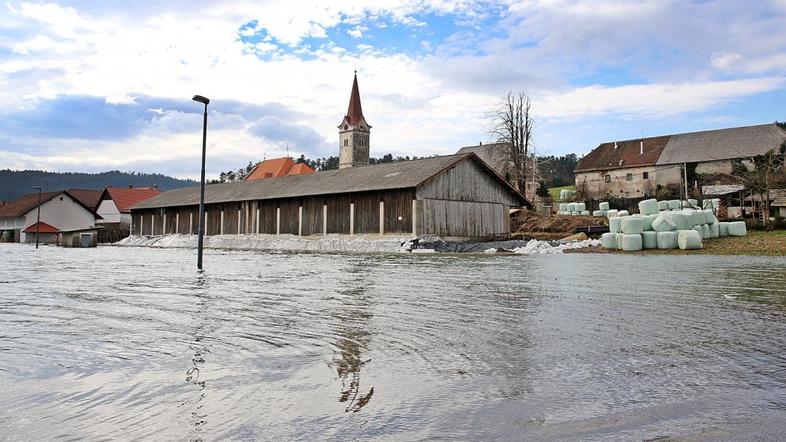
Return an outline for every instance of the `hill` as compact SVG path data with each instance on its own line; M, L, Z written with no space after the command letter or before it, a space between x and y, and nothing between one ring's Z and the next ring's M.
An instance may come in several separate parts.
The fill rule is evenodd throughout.
M160 174L151 174L131 172L111 171L96 173L50 172L37 170L29 170L15 171L6 169L0 171L0 201L14 200L24 194L34 192L33 186L41 186L44 192L71 188L102 189L107 186L125 187L131 185L135 187L146 187L158 185L161 190L166 190L197 185L198 182L191 180L183 180Z

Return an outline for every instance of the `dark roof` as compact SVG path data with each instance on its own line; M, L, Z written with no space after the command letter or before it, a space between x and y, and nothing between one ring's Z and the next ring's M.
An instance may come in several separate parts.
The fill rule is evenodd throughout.
M504 177L510 168L512 168L511 149L511 143L501 142L499 143L493 143L462 147L458 150L457 154L475 153L485 162L489 165L500 175Z
M530 205L526 199L475 154L451 155L414 160L316 172L312 174L284 176L275 179L206 185L205 190L205 203L215 203L284 198L368 191L414 188L459 162L465 160L475 161L503 184L526 205ZM171 190L137 204L133 209L139 209L195 205L199 203L199 186Z
M153 197L161 193L159 189L151 187L110 187L106 187L100 199L111 199L114 203L120 213L130 213L131 207L146 199Z
M603 143L580 160L575 168L575 172L582 172L615 169L633 167L651 166L656 164L669 139L669 135L649 138ZM643 141L643 155L641 147Z
M80 205L94 215L102 194L102 191L86 189L69 189L62 191L41 192L41 201L42 204L61 194L65 193ZM38 206L39 197L39 193L28 193L16 200L10 202L0 207L0 217L16 217L21 216Z
M721 160L749 157L764 154L771 150L777 150L786 139L786 132L775 123L761 125L723 129L672 135L657 162L658 165L686 163Z

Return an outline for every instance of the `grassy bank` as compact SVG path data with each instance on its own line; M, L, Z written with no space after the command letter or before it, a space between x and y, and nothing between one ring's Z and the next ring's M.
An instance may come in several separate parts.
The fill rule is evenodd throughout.
M566 189L571 190L576 190L575 185L570 185L572 186L565 186L561 187L549 188L548 190L553 201L557 202L560 198L560 190Z
M584 251L588 252L613 253L620 253L640 255L731 255L758 256L786 256L786 230L768 232L760 231L749 231L747 237L725 237L703 241L704 248L700 250L681 250L677 249L665 250L656 249L637 252L625 252L616 250L594 249Z

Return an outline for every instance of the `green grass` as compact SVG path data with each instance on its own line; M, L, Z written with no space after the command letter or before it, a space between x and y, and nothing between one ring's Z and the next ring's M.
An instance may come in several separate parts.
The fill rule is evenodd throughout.
M560 195L560 190L564 189L571 190L576 190L575 185L570 185L572 186L567 186L551 188L548 189L550 194L553 201L559 201Z

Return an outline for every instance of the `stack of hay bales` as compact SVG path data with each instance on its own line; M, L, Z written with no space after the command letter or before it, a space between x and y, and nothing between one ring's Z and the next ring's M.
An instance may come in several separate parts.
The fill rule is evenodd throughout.
M559 215L584 216L590 216L591 212L586 209L586 203L575 202L573 203L560 203L557 213ZM604 210L602 215L597 214L602 211L595 211L591 214L594 216L606 216L605 212ZM608 207L608 203L601 203L601 205L606 204L606 207Z
M627 211L606 210L609 221L609 232L601 236L602 248L630 251L646 249L699 249L703 247L703 240L717 238L723 236L743 236L747 234L744 222L719 222L713 211L715 202L708 204L713 208L700 210L679 208L685 203L678 200L662 201L658 202L654 198L639 202L639 214L628 215Z
M560 191L560 200L565 201L575 196L576 192L576 190L562 189Z

